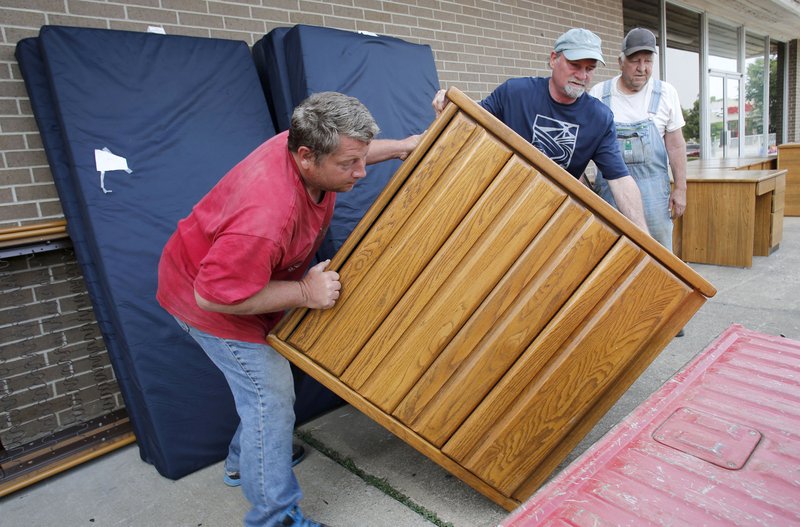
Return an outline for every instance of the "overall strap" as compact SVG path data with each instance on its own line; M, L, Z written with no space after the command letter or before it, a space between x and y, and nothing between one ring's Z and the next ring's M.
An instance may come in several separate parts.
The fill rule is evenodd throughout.
M650 104L648 110L648 114L654 115L657 113L659 105L662 92L662 82L658 79L654 79L653 88Z
M611 107L611 91L613 79L603 81L602 87L603 85L601 100L606 106Z

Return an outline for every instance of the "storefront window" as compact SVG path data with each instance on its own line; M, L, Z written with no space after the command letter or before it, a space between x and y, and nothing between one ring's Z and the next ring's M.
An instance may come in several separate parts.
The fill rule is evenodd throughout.
M701 26L699 13L668 3L666 9L667 44L666 59L666 81L677 89L686 124L682 129L687 145L687 156L691 159L700 157L700 78Z
M707 107L707 114L710 132L710 151L707 156L712 158L733 157L740 157L743 145L740 136L740 85L741 75L738 69L738 30L711 19L708 23L708 34L709 50L708 57L709 73Z
M769 119L768 132L770 135L769 149L768 153L773 154L777 153L777 145L785 142L784 117L784 70L786 45L770 39L769 44L769 61L770 65L769 74L769 99L767 104Z
M623 22L625 33L634 27L644 27L654 32L660 45L665 44L666 51L658 59L665 80L675 87L678 92L686 124L683 128L688 157L753 157L773 153L777 144L782 143L785 126L783 83L786 46L771 39L767 35L749 31L747 27L733 27L706 13L662 0L623 0ZM702 44L705 38L708 46L704 57ZM654 77L660 77L657 65L654 69ZM660 16L662 6L666 15L663 21ZM707 36L702 33L703 26L707 27ZM662 36L661 27L667 30Z
M764 125L768 117L764 96L765 74L766 38L748 33L746 37L745 56L744 121L745 129L745 141L742 156L747 157L763 156L768 153L769 145L775 142L774 134L769 138Z
M737 29L726 25L715 20L709 18L708 27L709 57L709 68L713 70L731 72L738 72L738 36Z

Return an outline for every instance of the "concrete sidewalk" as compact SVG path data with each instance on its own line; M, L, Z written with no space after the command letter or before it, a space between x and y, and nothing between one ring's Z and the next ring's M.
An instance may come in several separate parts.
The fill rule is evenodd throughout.
M336 527L361 527L451 525L455 527L479 527L496 525L508 513L452 476L348 405L300 427L297 435L307 442L308 457L294 469L306 494L301 507L308 516ZM0 526L5 527L28 526L150 526L221 527L241 525L241 518L249 507L240 490L223 485L221 462L176 481L161 478L153 467L140 460L137 447L132 445L0 499ZM800 341L800 218L785 218L782 247L769 257L756 257L752 269L691 265L718 289L717 295L704 305L686 327L686 337L676 338L569 456L568 463L623 418L731 324L738 323L753 330Z

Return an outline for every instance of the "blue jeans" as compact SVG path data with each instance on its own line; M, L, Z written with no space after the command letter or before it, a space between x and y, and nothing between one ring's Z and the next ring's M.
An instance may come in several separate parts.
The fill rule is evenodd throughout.
M292 438L294 423L294 384L289 362L268 345L220 338L203 332L178 320L179 325L196 341L225 376L233 395L240 423L230 444L225 466L226 472L240 472L243 493L252 506L243 520L246 527L266 527L277 525L288 509L300 501L302 493L291 466Z

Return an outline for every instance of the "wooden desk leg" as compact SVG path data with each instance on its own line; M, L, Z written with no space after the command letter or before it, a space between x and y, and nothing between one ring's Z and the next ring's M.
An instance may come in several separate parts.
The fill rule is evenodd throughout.
M683 259L683 246L682 248L683 240L683 217L678 217L673 220L673 234L672 238L673 246L673 253L679 258Z
M754 229L754 237L753 254L757 256L767 256L770 254L771 228L773 191L770 191L756 197Z

